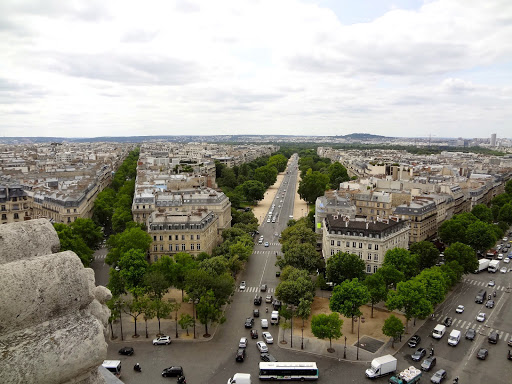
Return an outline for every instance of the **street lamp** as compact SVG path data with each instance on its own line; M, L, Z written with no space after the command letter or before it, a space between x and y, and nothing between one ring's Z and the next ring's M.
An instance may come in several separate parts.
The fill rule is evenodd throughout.
M358 360L359 350L359 337L360 333L359 333L361 320L359 316L358 325L358 338L357 351L356 360Z
M344 359L346 359L346 344L347 338L345 335L344 339L345 343L344 348Z

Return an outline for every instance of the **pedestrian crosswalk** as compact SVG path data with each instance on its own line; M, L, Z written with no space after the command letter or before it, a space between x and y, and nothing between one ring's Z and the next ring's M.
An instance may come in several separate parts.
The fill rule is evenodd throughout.
M261 250L257 250L252 253L254 254L275 254L276 252L277 251ZM279 252L278 252L276 253L281 253Z
M246 287L245 290L240 290L238 287L236 291L238 292L247 293L251 293L260 292L260 287ZM267 294L275 292L275 289L273 288L268 288L266 292L261 292L262 297L263 296Z
M106 255L107 254L98 254L100 255L95 255L94 258L96 260L101 260L105 259Z
M463 281L464 281L464 283L470 284L476 286L484 287L488 287L488 282L465 278ZM499 291L505 291L507 290L507 286L497 285L493 287L489 287L489 289Z
M272 246L279 246L282 245L278 242L269 242L269 245ZM263 244L259 244L257 245L263 246Z
M464 331L470 328L472 328L479 334L487 336L493 331L495 331L499 334L501 339L508 341L512 335L510 332L494 329L486 325L486 321L484 322L474 322L461 319L453 318L452 326L449 328ZM439 322L439 323L445 318L445 314L436 314L434 318L434 323Z

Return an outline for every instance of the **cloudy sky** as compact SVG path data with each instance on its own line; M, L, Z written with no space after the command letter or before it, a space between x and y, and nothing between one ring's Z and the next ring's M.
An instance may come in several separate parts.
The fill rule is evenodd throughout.
M512 0L138 0L0 0L0 136L53 136L78 137L151 135L216 134L288 134L341 135L357 132L396 136L485 137L497 132L498 137L512 137Z

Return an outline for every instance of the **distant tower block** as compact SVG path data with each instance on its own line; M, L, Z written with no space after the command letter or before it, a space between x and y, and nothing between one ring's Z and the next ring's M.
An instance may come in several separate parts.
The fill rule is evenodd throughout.
M493 133L492 135L491 133L490 144L491 147L495 147L496 145L496 133Z

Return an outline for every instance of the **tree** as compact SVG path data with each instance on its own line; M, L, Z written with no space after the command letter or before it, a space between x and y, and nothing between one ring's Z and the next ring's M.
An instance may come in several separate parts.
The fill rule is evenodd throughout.
M210 274L215 276L220 275L228 271L228 262L225 257L221 256L217 256L207 259L206 259L199 263L198 268Z
M301 298L298 305L296 312L297 316L301 319L302 319L302 325L301 329L302 333L301 338L301 349L303 349L303 341L304 337L303 334L305 322L306 318L307 320L311 314L312 307L312 300Z
M469 273L473 272L477 269L478 265L478 261L474 250L468 245L457 242L452 244L444 251L446 262L455 261L462 267L464 273Z
M315 287L313 282L309 276L307 271L288 267L283 271L282 280L276 288L275 295L282 301L288 304L299 305L300 299L313 300Z
M398 337L399 337L403 334L404 328L403 322L394 315L390 315L385 321L382 330L383 334L387 336L392 338L392 348L394 348L394 343Z
M152 300L152 309L153 309L158 321L158 334L161 335L161 319L166 317L170 314L172 310L172 306L170 302L156 298Z
M144 312L146 304L147 299L142 296L138 297L134 297L126 301L125 300L125 305L123 311L124 312L132 317L134 321L134 333L133 337L138 337L137 330L137 320L140 315Z
M119 307L117 304L118 300L119 302L119 297L113 295L111 299L106 302L107 307L110 309L110 315L108 321L109 327L110 325L111 337L112 339L116 339L116 336L114 335L113 326L113 322L120 318L120 312Z
M431 303L427 298L425 287L422 282L416 279L414 279L398 283L396 291L392 291L388 292L387 307L390 311L397 309L401 310L404 314L406 318L406 334L409 320L414 317L426 317L434 311Z
M498 219L499 221L503 221L510 225L512 225L512 203L507 203L499 210Z
M260 182L264 184L266 188L268 188L273 185L276 181L278 172L276 168L272 166L268 165L266 166L260 167L255 170L254 173L253 179Z
M466 228L463 223L452 219L443 222L439 229L439 236L443 243L447 244L451 244L466 239Z
M386 288L387 286L388 290L391 286L396 287L399 282L405 280L405 277L403 273L399 271L392 265L386 265L388 266L383 266L377 270L376 274L382 276L386 284Z
M338 313L332 313L329 315L323 314L313 315L311 322L311 329L314 336L320 339L329 339L330 345L328 351L330 352L334 352L334 349L332 347L332 339L338 340L342 335L341 328L343 324L343 320L340 318Z
M317 171L313 172L309 169L306 174L299 183L298 194L299 192L300 197L306 201L310 204L314 204L317 198L323 195L328 186L329 180L329 176L321 173Z
M109 250L105 262L110 265L116 265L122 254L132 249L136 249L141 250L145 255L148 250L152 242L152 239L150 235L137 226L127 228L123 233L110 236L106 243Z
M368 276L365 278L364 283L367 288L370 295L371 309L371 318L373 318L373 314L374 304L375 304L386 299L388 290L384 278L379 274L375 273Z
M147 321L154 318L156 315L156 313L152 300L146 297L144 301L143 310L143 317L145 324L145 337L147 338L149 337L148 332Z
M512 196L512 180L509 180L505 185L505 191L508 195Z
M492 224L485 223L480 221L476 221L468 226L466 232L466 244L470 245L475 251L479 251L484 252L495 244L497 237L494 232Z
M54 227L58 235L60 243L60 251L64 251L68 250L72 251L77 254L85 268L88 267L93 259L93 251L89 248L85 242L81 237L74 233L70 226L60 223L55 223Z
M414 276L418 273L418 261L416 257L411 254L408 250L401 248L394 248L388 250L385 255L384 259L383 266L391 265L403 273L406 279L409 279Z
M180 320L178 322L180 326L182 329L186 329L187 336L189 336L189 330L188 332L189 327L193 326L194 322L194 318L188 314L183 314L183 312L180 316Z
M339 189L340 183L350 180L350 178L345 167L339 162L335 162L328 166L328 172L330 184L330 189Z
M197 315L199 320L205 327L205 332L204 337L209 337L208 330L208 322L216 322L220 320L222 313L219 305L216 299L212 290L209 290L206 294L201 297L197 306Z
M175 253L174 258L176 263L175 270L175 275L174 286L182 291L182 302L183 300L183 292L186 287L186 281L188 273L193 270L197 269L197 263L190 254L184 252L180 252L176 254Z
M98 194L97 198L94 201L93 219L96 223L104 228L105 233L109 233L111 228L111 219L113 214L114 208L115 198L116 192L111 188L106 188Z
M281 154L276 154L278 155L271 156L269 159L267 165L275 167L278 171L279 172L284 172L286 168L288 161L288 160L285 156Z
M100 227L95 224L93 220L89 219L82 218L78 218L70 224L73 233L83 239L87 246L91 249L97 249L99 245L103 239L103 234Z
M444 300L448 287L448 283L444 275L439 267L434 267L424 270L414 278L418 280L424 285L426 293L426 297L430 302L434 306L440 303Z
M355 278L362 280L365 278L365 263L357 255L339 252L338 253L330 257L327 261L326 269L328 281L338 284L346 280L351 280Z
M315 232L308 227L305 221L300 220L295 223L297 224L287 228L281 233L281 237L280 241L283 245L283 252L285 252L287 247L294 244L310 244L316 247L317 237Z
M311 273L317 270L320 262L320 257L316 250L314 246L308 243L303 244L297 243L288 247L284 253L283 257L278 257L277 265L282 268L287 265L290 265L298 269L302 269L306 270Z
M144 276L149 265L145 258L145 254L139 249L131 249L122 255L119 261L118 265L120 269L120 275L125 284L125 288L135 294L134 289L141 287L143 287Z
M422 242L413 243L409 249L412 254L417 256L417 263L420 271L433 266L437 263L439 256L439 251L431 242L427 241L420 241Z
M280 323L279 325L283 331L283 334L282 343L285 343L285 334L286 330L290 329L291 328L291 324L287 321L286 320L281 322Z
M219 184L233 189L238 185L235 173L233 169L226 167L224 168L223 168L221 172L222 174L220 181L219 179Z
M170 284L168 280L164 274L160 271L156 269L147 270L143 278L144 284L147 288L148 292L154 297L162 298L165 293L169 290Z
M174 301L170 301L171 311L175 313L175 324L176 328L175 333L175 337L178 338L178 312L181 307L181 303Z
M116 208L112 216L112 229L115 233L119 233L123 232L126 228L126 224L132 220L132 215L131 210L123 207L118 207L120 208Z
M471 211L472 214L477 217L480 221L488 223L492 223L493 221L492 210L485 205L483 204L477 204L479 205L475 205Z
M334 288L332 296L329 303L329 308L333 311L340 313L346 317L352 319L352 328L351 332L353 333L354 322L354 318L362 315L361 314L360 307L365 304L370 300L370 294L366 286L357 279L355 278L351 280L345 280Z
M125 284L119 272L113 268L109 268L109 281L107 285L107 288L111 291L112 295L118 297L126 293Z
M266 189L264 184L256 180L249 180L244 182L240 187L243 192L246 201L252 202L256 202L262 200L263 200Z

